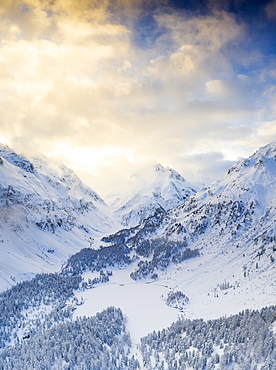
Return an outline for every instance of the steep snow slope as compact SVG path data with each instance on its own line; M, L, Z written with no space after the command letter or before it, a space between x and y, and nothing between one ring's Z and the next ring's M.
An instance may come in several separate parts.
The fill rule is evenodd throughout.
M132 227L142 223L147 218L156 214L163 212L180 205L191 196L194 195L198 187L197 185L188 183L179 173L174 170L164 166L158 165L147 168L138 174L132 175L132 189L123 195L115 194L109 196L108 201L114 210L114 214L124 226Z
M184 314L190 317L214 318L226 314L235 313L245 308L257 308L276 303L274 291L276 284L276 273L275 269L276 247L276 141L264 147L260 149L249 158L238 162L223 179L200 191L185 202L182 206L149 218L136 228L121 230L116 234L103 239L106 243L128 246L137 259L133 263L132 276L134 280L148 282L181 291L190 298Z
M15 153L6 146L1 145L0 150L0 245L1 250L0 273L0 289L6 288L16 281L29 277L31 273L37 273L41 271L52 271L60 268L61 262L80 249L87 246L93 238L119 229L119 224L113 220L109 208L99 196L82 182L72 171L63 165L52 168L46 159L38 158L31 161Z

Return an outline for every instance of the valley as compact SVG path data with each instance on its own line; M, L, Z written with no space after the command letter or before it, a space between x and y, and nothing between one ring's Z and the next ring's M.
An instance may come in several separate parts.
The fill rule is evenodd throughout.
M1 215L1 287L0 302L2 309L0 367L4 369L16 368L20 362L27 368L41 368L72 369L242 369L273 370L276 365L275 327L276 317L275 295L276 277L275 265L276 251L276 141L231 167L225 177L210 185L191 193L182 203L172 208L160 210L149 216L145 205L144 217L136 225L125 227L122 222L122 213L117 219L104 201L66 168L59 169L61 176L38 160L34 165L6 148L2 148ZM87 320L91 320L97 343L87 345ZM121 208L133 215L137 210L137 204L127 201L128 206ZM65 344L58 340L52 346L48 341L50 337L56 338L59 332ZM71 356L76 339L81 347L75 356ZM171 170L161 170L163 177L165 172L171 175ZM166 188L167 180L157 186ZM146 202L152 210L152 200ZM115 325L110 330L109 321ZM155 184L152 194L156 194ZM92 352L86 348L91 345Z

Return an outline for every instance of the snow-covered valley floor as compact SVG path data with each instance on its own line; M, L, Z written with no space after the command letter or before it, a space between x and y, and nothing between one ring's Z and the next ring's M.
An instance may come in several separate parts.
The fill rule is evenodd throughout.
M93 288L76 294L79 299L84 298L84 304L77 307L73 317L82 316L92 316L110 306L120 307L127 318L127 327L130 333L133 345L138 344L141 338L154 330L156 331L161 330L177 320L180 312L176 309L166 305L165 299L170 289L157 283L134 282L129 276L129 269L114 270L109 282L97 285ZM95 274L85 273L85 279L96 277Z
M130 266L120 269L112 268L112 274L108 283L101 283L90 289L76 292L77 299L83 298L83 304L77 307L74 313L74 317L80 316L92 316L110 306L121 308L127 319L127 327L130 333L133 346L139 344L140 338L152 332L160 330L169 326L181 316L191 319L200 318L207 320L238 313L245 309L256 309L275 304L274 279L270 273L264 274L260 280L257 272L246 278L242 276L242 266L233 266L231 254L222 256L219 265L223 262L225 269L221 270L214 262L209 262L210 256L202 256L198 259L190 260L179 265L172 265L167 271L159 273L159 279L155 281L149 280L134 281L129 276L134 267ZM165 303L169 291L181 291L190 299L182 312L176 308L170 307ZM98 277L99 273L86 272L83 276L85 281ZM228 288L220 288L225 282L230 284ZM234 277L233 270L237 270Z

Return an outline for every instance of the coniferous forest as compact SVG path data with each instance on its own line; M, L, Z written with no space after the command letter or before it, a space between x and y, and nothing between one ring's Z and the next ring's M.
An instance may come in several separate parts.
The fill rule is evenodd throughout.
M76 256L68 261L61 273L51 274L41 274L30 280L16 285L0 295L0 330L1 336L0 369L98 369L202 369L249 369L272 370L276 369L276 345L274 332L276 317L276 306L265 307L261 310L244 310L238 314L213 320L187 319L183 317L166 329L151 333L142 338L134 354L130 336L126 326L127 320L120 308L110 307L92 317L78 317L73 319L73 311L84 302L74 297L74 292L93 288L93 283L85 285L79 272L84 272L83 259ZM183 309L190 299L181 292L168 294L167 304ZM122 262L130 262L121 257L121 251L118 258L113 260L114 250L110 248L110 258L106 258L104 265L109 265L108 261L116 261L120 266ZM105 282L101 277L108 277L109 273L101 271L97 284ZM84 249L79 257L88 254ZM88 265L92 264L86 259Z

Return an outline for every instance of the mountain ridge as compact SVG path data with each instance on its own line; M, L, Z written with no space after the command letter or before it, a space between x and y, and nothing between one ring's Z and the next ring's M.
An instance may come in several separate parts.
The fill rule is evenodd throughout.
M166 280L173 288L180 287L186 294L188 287L182 282L177 281L173 284L167 280L172 278L168 271L172 271L184 280L188 279L191 287L198 286L208 300L217 289L216 280L218 285L227 282L232 288L227 291L227 297L238 295L240 300L248 287L256 286L256 295L264 296L268 304L273 304L274 298L259 281L270 286L276 283L275 269L276 247L276 202L275 193L276 141L260 149L246 160L239 161L229 172L225 177L206 188L199 191L180 206L158 215L151 217L138 226L130 229L124 229L102 240L108 244L126 245L137 254L138 260L132 272L132 276L139 280L153 281L160 278L164 285ZM185 265L190 266L189 272L185 270ZM189 291L187 296L194 296L193 292ZM256 304L262 305L255 296ZM204 279L206 273L210 280ZM188 260L189 256L196 257ZM206 282L200 287L202 281Z
M0 150L0 171L1 175L0 192L1 211L0 216L0 236L2 253L1 272L1 286L6 287L21 279L38 272L58 270L62 262L72 254L89 244L91 239L104 234L108 231L119 229L120 225L114 220L108 207L102 199L79 179L73 172L63 165L53 168L45 158L36 158L31 162L24 157L17 154L6 146L1 145Z

